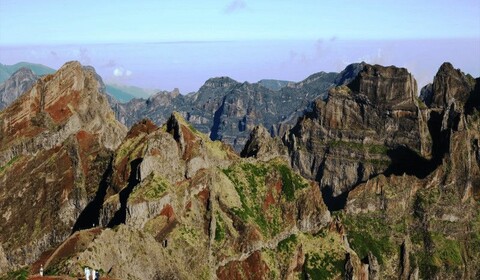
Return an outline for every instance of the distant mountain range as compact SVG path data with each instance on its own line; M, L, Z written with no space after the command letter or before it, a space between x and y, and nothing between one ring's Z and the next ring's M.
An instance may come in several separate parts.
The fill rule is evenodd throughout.
M272 135L282 135L308 109L314 100L326 98L330 88L349 82L360 70L364 64L358 63L347 66L341 73L330 73L322 72L316 73L297 83L288 81L262 80L258 83L238 82L228 77L219 77L208 79L198 92L182 95L177 91L168 92L163 90L147 99L134 99L124 104L110 100L117 117L121 122L129 127L143 118L149 118L158 125L163 124L174 111L178 112L197 129L206 134L213 140L220 140L232 146L239 152L246 142L252 129L257 125L264 125Z
M41 76L54 73L56 70L51 68L44 65L31 63L27 62L20 62L13 65L5 65L0 63L0 83L4 82L9 78L17 71L21 68L26 68L31 70L35 75L40 76Z
M300 82L296 82L268 79L261 80L256 83L238 82L228 77L220 77L208 79L198 92L183 95L176 89L172 91L160 91L146 90L138 87L113 84L106 84L106 93L110 95L109 101L118 119L128 127L144 118L148 118L158 125L164 123L174 111L178 112L197 129L209 135L212 140L220 140L232 146L239 152L246 142L252 129L257 125L264 125L272 135L280 135L293 125L314 100L326 98L328 91L331 87L340 85L350 81L364 64L352 64L340 73L332 73L321 72L313 74ZM6 106L13 100L41 75L23 77L22 90L14 89L20 85L17 77L13 80L8 81L8 87L0 85L0 100L5 100L0 105L0 109ZM25 63L18 63L21 65L35 69L51 69L40 65ZM11 93L2 93L2 88L8 89ZM11 70L14 66L5 66Z
M141 119L128 129L116 119L112 107L123 108L106 94L104 82L94 69L76 62L68 62L52 75L41 77L0 114L0 279L36 279L41 266L50 279L80 279L86 266L101 272L102 279L408 279L480 279L480 81L446 63L441 65L431 85L422 90L422 98L417 98L417 81L405 68L358 63L349 65L342 73L316 73L299 83L290 84L276 91L257 83L239 83L225 76L207 80L197 93L182 95L176 90L129 102L125 116L135 118L154 116L158 122L166 111L175 110L160 127L148 119ZM22 67L5 84L19 93L35 73ZM251 130L240 156L227 144L210 139L239 140ZM270 124L269 130L265 128L255 123ZM286 122L286 116L300 116ZM201 133L201 129L209 130L209 135Z
M159 91L154 89L144 89L139 87L116 84L113 83L111 84L106 83L106 87L107 93L114 97L114 98L120 102L127 102L135 98L149 98L153 94ZM40 77L49 74L53 74L56 70L45 65L26 62L21 62L13 65L8 65L0 64L0 85L6 81L16 72L22 68L30 69L36 76Z

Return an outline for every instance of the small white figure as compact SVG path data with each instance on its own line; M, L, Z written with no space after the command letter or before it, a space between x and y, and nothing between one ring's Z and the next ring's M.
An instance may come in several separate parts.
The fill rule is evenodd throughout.
M96 272L95 269L92 269L92 280L95 280L96 279L95 274L96 276Z
M41 264L40 272L40 276L43 277L43 264Z
M84 272L85 270L85 274L86 280L89 280L90 278L90 269L87 267L85 267Z

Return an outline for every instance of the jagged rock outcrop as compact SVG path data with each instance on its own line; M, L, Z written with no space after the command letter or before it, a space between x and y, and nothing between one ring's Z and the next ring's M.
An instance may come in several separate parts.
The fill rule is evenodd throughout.
M179 114L174 113L164 126L158 127L149 120L144 120L134 125L116 151L112 164L112 178L103 198L98 220L100 224L114 228L104 230L82 250L72 250L61 259L51 260L47 268L67 274L80 274L84 265L100 268L114 278L150 279L166 277L182 279L197 276L223 279L232 275L256 275L262 279L284 275L299 275L306 255L310 254L330 258L316 246L307 245L314 234L326 229L331 219L330 214L323 203L318 185L295 174L280 157L262 162L250 159L241 159L227 146L218 141L213 142L190 126ZM340 261L344 249L340 247L335 250L335 260ZM339 271L328 268L329 273L339 275ZM295 260L289 255L291 250L296 250ZM271 258L274 251L283 252L277 257ZM332 238L341 239L332 232ZM129 270L122 268L128 263Z
M419 98L426 106L431 106L431 105L433 101L433 90L432 83L429 83L421 89L420 93Z
M20 68L9 78L0 85L0 111L12 103L22 94L31 88L36 81L39 77L34 74L30 69L24 68Z
M331 89L327 101L317 100L312 112L305 115L290 131L283 140L288 147L292 166L308 178L316 180L320 183L321 187L330 189L335 197L347 192L357 184L371 177L384 172L415 172L415 170L395 170L395 164L401 164L402 160L396 158L397 154L403 154L404 148L413 153L421 149L418 111L415 99L416 89L416 82L410 73L406 69L393 67L372 66L365 64L356 77L346 86L342 86Z
M94 107L93 100L105 106L101 83L92 70L68 63L63 71L45 78L43 86L24 94L36 97L39 92L63 92L64 98L46 98L49 94L39 94L39 100L54 100L43 107L22 97L8 109L17 106L8 116L1 112L0 156L7 160L0 168L0 182L14 187L0 189L2 214L1 240L0 269L12 269L12 260L30 263L35 255L37 260L29 267L32 274L43 263L48 274L80 276L84 266L100 269L104 277L124 279L254 278L263 279L478 279L480 269L480 207L478 203L480 180L480 125L478 81L444 63L428 92L433 102L427 105L415 97L415 82L406 69L363 64L351 67L335 79L345 84L331 89L327 101L318 100L282 140L272 137L273 131L260 127L254 128L240 158L230 147L198 131L178 112L169 116L161 127L146 118L134 124L118 146L104 139L119 123L110 122L111 111L99 116L100 108L82 111L84 104ZM229 104L229 97L220 94L226 86L234 91L250 87L227 78L208 80L204 90L217 89L220 97L203 103L207 112L222 104L233 113L242 109ZM83 122L80 131L65 127L75 115ZM53 114L56 100L67 100L62 112L68 116ZM36 152L21 142L33 138L44 150ZM42 143L38 135L57 135L56 141ZM62 84L50 83L61 73L66 78ZM322 80L322 74L310 76L309 84ZM60 131L75 131L56 145L62 135ZM18 210L16 206L25 202L33 207ZM29 112L21 102L27 102L34 110ZM299 86L290 84L276 93ZM166 96L166 104L179 96ZM291 165L311 179L303 178ZM8 158L15 150L21 156ZM41 119L33 117L39 112L43 112ZM75 102L76 93L84 97ZM208 96L192 94L201 99ZM433 100L447 100L438 104Z
M432 102L429 107L436 108L445 108L450 105L451 101L455 100L460 105L465 105L470 97L471 93L475 87L475 79L462 73L459 69L455 69L452 64L447 62L442 64L435 77L432 86L432 90L433 94L432 98ZM457 106L461 108L464 106Z
M112 102L112 107L120 121L129 127L139 120L146 117L150 118L157 124L163 124L173 111L177 111L198 130L209 135L212 140L221 140L240 152L245 144L253 128L258 125L262 125L273 135L281 135L296 122L297 118L302 115L310 103L318 98L322 99L326 97L328 89L335 85L340 85L350 81L365 64L361 63L349 65L342 73L328 73L322 72L314 74L299 83L281 83L283 86L270 87L271 82L265 81L257 83L240 83L228 77L210 78L197 92L186 95L180 95L176 92L162 92L158 93L147 100L136 99L124 104Z
M55 73L39 79L31 89L0 113L0 210L3 214L0 218L0 243L11 268L31 263L38 258L40 254L60 244L71 232L78 217L87 204L95 195L109 164L113 149L117 147L126 132L125 127L116 121L104 95L103 84L92 68L83 67L77 62L69 62Z
M471 100L478 94L476 81L452 67L450 63L445 63L440 68L434 80L430 95L433 100L429 108L421 108L422 114L430 118L427 121L432 139L433 161L439 162L435 169L424 178L416 176L377 176L358 186L349 194L342 220L345 224L347 235L351 246L362 259L373 254L379 261L381 278L420 279L478 279L480 272L478 262L480 255L477 249L480 242L478 231L480 227L480 208L478 202L478 188L480 180L480 166L476 158L480 127L480 120L477 110L473 105L470 110L465 110Z
M278 137L271 137L270 133L262 126L257 126L251 131L250 137L245 146L240 154L243 157L253 157L262 160L267 161L274 158L278 157L282 157L288 161L288 152L286 148Z

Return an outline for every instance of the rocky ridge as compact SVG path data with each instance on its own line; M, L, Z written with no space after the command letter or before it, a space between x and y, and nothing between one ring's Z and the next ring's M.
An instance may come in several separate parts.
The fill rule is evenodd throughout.
M363 64L357 73L337 76L342 85L330 89L327 100L320 100L280 139L261 126L254 128L240 158L230 147L203 134L186 121L180 113L173 113L161 127L145 119L134 124L112 154L98 136L95 145L79 146L100 164L85 167L92 175L85 177L81 174L58 189L49 184L52 178L63 178L70 172L54 173L36 188L45 185L52 194L65 193L72 184L90 190L87 202L80 207L70 235L56 235L57 240L43 247L44 253L28 268L34 273L42 262L48 274L80 276L83 266L96 267L105 276L122 279L187 279L193 277L211 279L477 279L479 275L480 186L480 101L479 82L446 62L440 68L431 86L423 91L432 101L426 104L416 98L416 82L406 69ZM10 247L13 239L3 239L0 254L0 269L8 270L12 268ZM58 168L71 168L60 156L47 154L39 161ZM235 86L233 79L210 79L204 86L213 89ZM9 172L21 167L22 160L14 160L1 168ZM9 136L1 141L17 144L29 138L20 138L16 143ZM81 185L82 178L90 178L97 184ZM27 197L36 195L16 188L15 192ZM43 212L42 217L55 217L55 211ZM36 131L19 125L21 133ZM76 145L74 140L67 150L71 152ZM35 178L42 178L42 173L34 172ZM108 129L100 129L101 133L111 134ZM35 156L24 149L24 156ZM47 203L49 209L58 204ZM105 156L98 156L105 149Z
M126 131L125 127L116 121L104 95L103 84L92 68L84 68L77 62L71 62L66 64L54 74L43 77L31 89L0 113L0 181L1 215L0 244L3 249L3 259L11 268L32 263L45 251L59 244L68 237L79 214L95 193L102 180L102 176L110 161L112 150L118 146Z
M321 231L333 236L341 243L341 238L334 233L329 233L330 214L323 203L318 185L294 173L282 159L278 158L262 161L240 158L227 146L217 141L213 142L190 126L179 114L174 113L164 126L158 127L147 119L135 124L114 154L110 183L102 197L98 217L84 216L90 222L98 219L99 225L105 227L99 235L79 250L71 249L65 258L50 261L47 270L61 273L79 275L85 265L99 268L111 277L141 279L185 279L195 275L201 278L227 279L247 273L260 278L288 278L300 274L305 254L311 253L327 258L314 246L308 245L315 233ZM343 247L339 247L335 257L341 258ZM81 230L78 234L87 234L92 230ZM68 239L64 244L77 241ZM293 258L290 252L296 252ZM276 257L275 252L282 252Z
M0 111L15 101L21 94L25 92L31 88L38 78L30 69L26 68L21 68L13 73L11 77L10 77L0 85Z
M237 151L241 151L248 138L250 132L257 125L262 125L273 135L281 135L292 125L296 122L297 117L301 116L312 101L318 98L322 99L326 97L328 89L335 85L343 84L355 76L365 64L360 63L350 65L340 73L328 73L322 72L314 74L299 83L286 82L278 86L270 87L271 81L265 80L258 83L240 83L228 77L210 78L197 92L186 95L181 95L175 90L171 92L160 92L146 100L136 99L124 104L113 101L112 108L120 121L128 126L146 117L154 121L157 125L165 122L173 111L178 112L198 130L209 135L212 140L220 140L233 146Z
M327 101L317 101L314 111L302 118L283 140L287 146L292 166L308 178L315 179L321 185L326 203L331 210L343 210L334 213L344 227L348 245L358 255L347 255L344 271L347 279L476 279L480 274L478 263L479 194L480 164L478 151L480 98L479 81L464 73L445 62L440 68L432 84L422 89L422 98L427 104L414 97L415 82L405 69L367 65L349 85L332 89ZM272 147L272 140L253 133L244 151L261 151Z
M332 88L329 92L328 99L316 101L312 111L301 118L297 124L285 135L283 140L288 148L292 166L301 172L305 177L318 181L324 190L331 192L335 197L347 192L357 184L381 173L393 173L398 172L396 164L401 164L402 160L397 158L397 154L403 155L407 152L412 154L421 152L421 139L424 137L419 129L421 123L415 97L416 93L416 82L406 69L401 68L366 65L348 85ZM403 170L411 173L417 170Z

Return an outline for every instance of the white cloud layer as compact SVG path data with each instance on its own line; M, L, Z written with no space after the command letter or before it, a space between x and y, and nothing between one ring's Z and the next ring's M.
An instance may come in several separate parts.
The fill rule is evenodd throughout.
M133 74L132 71L124 69L123 67L116 67L113 71L113 75L117 77L128 77L132 75Z

